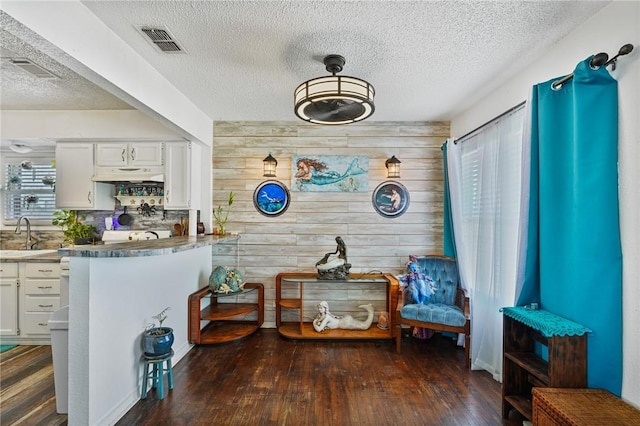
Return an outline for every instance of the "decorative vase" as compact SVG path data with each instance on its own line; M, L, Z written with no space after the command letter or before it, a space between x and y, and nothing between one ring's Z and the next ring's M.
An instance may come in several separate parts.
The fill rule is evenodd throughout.
M232 269L222 266L218 266L211 272L209 279L209 287L212 293L234 293L243 290L244 282L241 273L236 269Z
M142 340L142 349L146 357L161 357L169 353L170 353L174 338L173 329L169 327L155 327L147 330L143 333Z

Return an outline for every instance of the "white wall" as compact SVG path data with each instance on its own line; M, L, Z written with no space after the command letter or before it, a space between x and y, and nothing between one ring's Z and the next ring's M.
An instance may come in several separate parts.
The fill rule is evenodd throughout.
M496 116L526 99L533 85L572 72L577 63L598 52L607 52L611 58L623 44L632 43L636 49L630 54L620 59L616 71L612 73L619 80L619 150L620 214L623 260L623 375L622 398L640 407L640 298L640 244L640 192L637 187L640 182L640 130L639 126L640 108L640 2L613 2L547 52L544 56L511 80L504 83L501 88L462 114L454 118L451 123L451 133L453 137L458 137Z

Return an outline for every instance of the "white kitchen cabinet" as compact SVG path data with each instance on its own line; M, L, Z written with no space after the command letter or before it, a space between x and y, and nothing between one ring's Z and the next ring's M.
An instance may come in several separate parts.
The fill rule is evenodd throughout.
M167 142L166 147L164 195L165 196L164 205L165 209L169 210L174 209L187 209L191 208L191 172L192 144L189 142Z
M0 319L0 336L16 336L18 332L18 264L14 263L0 263L0 302L1 306Z
M159 142L112 143L107 142L96 144L96 166L115 166L119 167L126 166L161 166L163 163L163 143Z
M2 309L0 316L0 335L3 343L12 344L49 344L50 336L48 322L53 312L61 307L60 300L60 264L52 262L35 263L27 262L19 262L17 263L0 263L0 285Z
M57 142L56 147L56 207L61 209L82 210L112 210L114 206L114 184L93 182L92 178L94 174L94 144L81 142Z
M59 263L25 263L24 272L24 284L22 287L20 317L20 332L22 337L48 337L50 334L48 322L53 312L60 308L60 267Z

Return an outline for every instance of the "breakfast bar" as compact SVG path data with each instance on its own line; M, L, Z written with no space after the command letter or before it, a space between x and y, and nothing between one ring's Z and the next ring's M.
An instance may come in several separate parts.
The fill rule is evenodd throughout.
M174 329L174 363L180 360L190 349L187 333L188 323L187 302L189 294L206 285L211 272L212 258L211 245L238 242L239 236L220 236L177 237L155 240L91 246L79 246L60 249L58 254L69 257L69 424L113 424L139 400L142 371L140 362L141 352L140 336L155 315L169 306L168 317L164 325Z

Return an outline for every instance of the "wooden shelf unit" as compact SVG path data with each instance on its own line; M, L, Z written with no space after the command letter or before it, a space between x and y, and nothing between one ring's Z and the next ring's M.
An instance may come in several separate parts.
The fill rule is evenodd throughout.
M276 275L276 325L281 336L292 339L393 339L393 316L389 314L388 319L389 327L385 330L378 328L375 321L368 330L350 330L338 329L326 330L320 333L315 331L311 322L304 322L305 308L305 289L316 289L324 286L354 283L360 285L385 285L385 308L387 312L393 312L397 303L398 297L399 283L393 275L387 274L351 274L355 278L347 280L316 280L317 273L303 273L289 272ZM297 291L298 297L294 298L290 297L282 298L283 282L293 285L297 285ZM283 321L283 310L298 310L298 321ZM379 312L381 307L374 306ZM314 300L315 304L321 300ZM363 299L362 303L367 303Z
M571 388L583 388L587 386L587 334L544 337L541 332L507 315L503 315L503 359L502 414L504 418L508 418L511 409L515 409L528 419L532 421L532 387ZM535 354L535 341L547 347L548 361L541 358Z
M195 344L219 344L239 339L248 336L260 328L264 320L264 286L260 283L246 283L244 292L231 295L218 295L211 292L208 286L201 289L191 294L188 301L189 322L188 326L189 342ZM240 297L244 298L255 293L257 297L256 303L219 303L218 298ZM235 318L246 316L255 312L257 313L257 320L235 320ZM210 304L202 309L201 305L202 298L210 298ZM207 325L201 328L201 321L210 321Z

